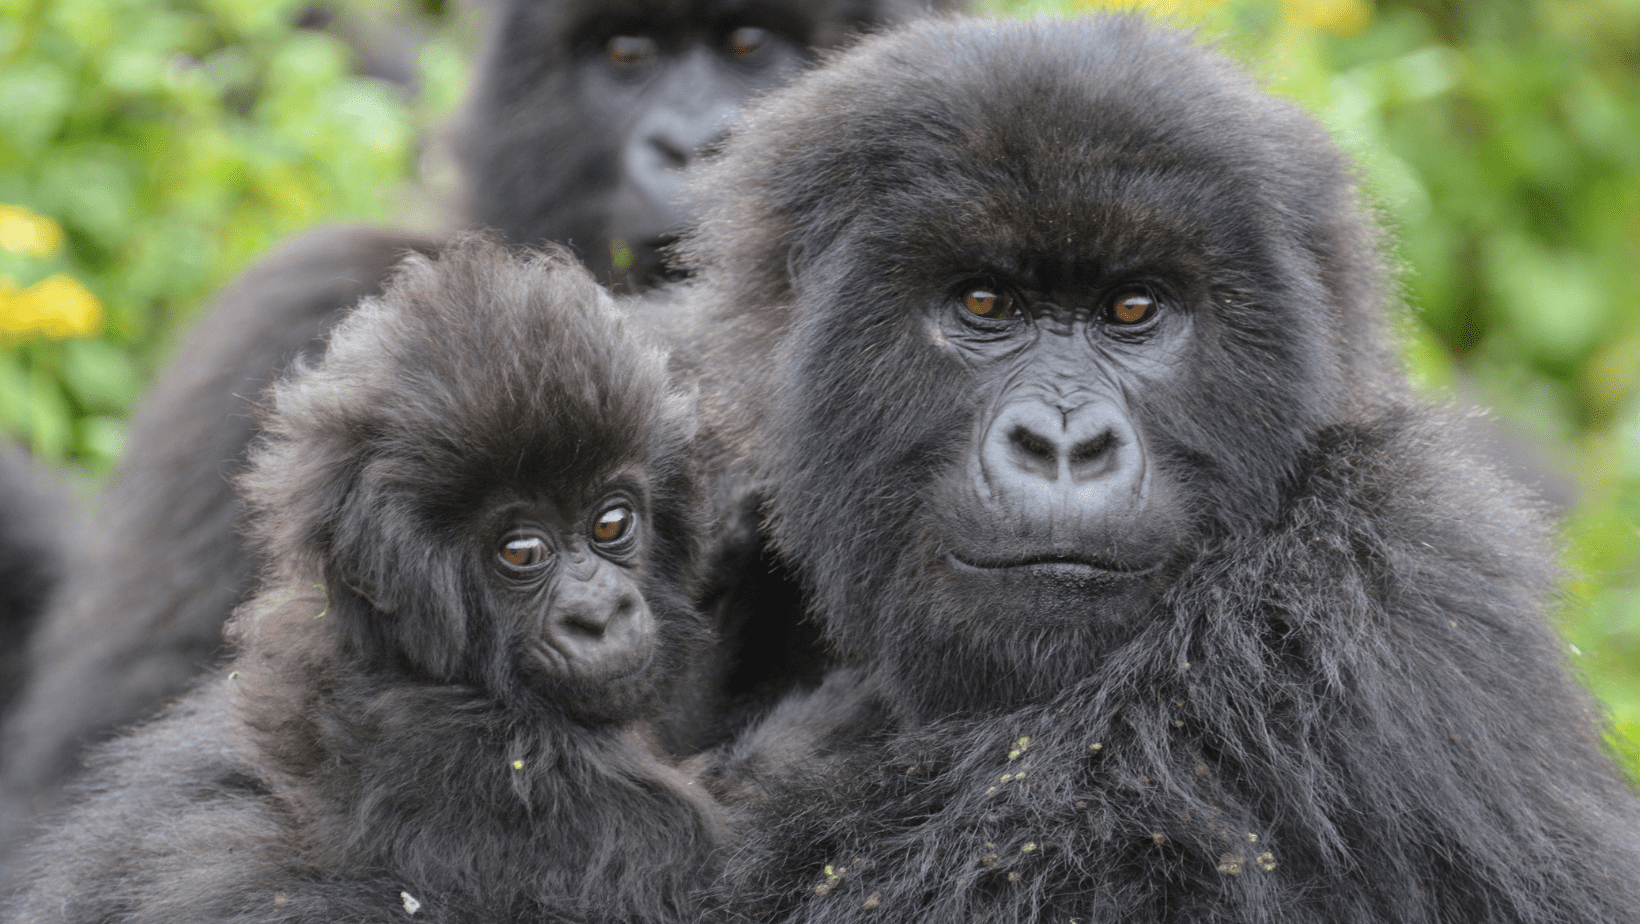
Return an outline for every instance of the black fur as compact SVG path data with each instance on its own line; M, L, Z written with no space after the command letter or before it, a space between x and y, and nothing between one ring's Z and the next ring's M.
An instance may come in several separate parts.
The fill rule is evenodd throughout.
M561 250L520 261L476 238L448 248L436 263L415 257L395 274L385 295L365 302L333 331L325 359L280 383L244 488L269 569L262 589L229 624L240 653L227 669L159 720L108 748L74 809L35 849L5 921L401 921L416 902L414 920L461 922L528 920L620 922L687 920L718 832L714 806L685 775L656 756L647 721L709 634L687 598L698 567L697 495L688 460L693 411L667 388L663 356L625 335L607 295ZM655 620L657 646L622 709L590 708L533 679L542 671L523 646L546 612L526 609L495 573L494 511L535 503L569 509L616 483L625 484L641 525L631 571Z
M943 20L872 39L752 110L713 168L719 201L689 249L702 272L685 298L718 468L746 468L767 493L768 527L849 666L814 694L790 700L722 756L715 785L746 822L717 893L724 917L774 921L1621 922L1640 920L1640 803L1602 748L1598 713L1572 681L1546 617L1557 577L1544 514L1453 436L1460 428L1411 396L1383 330L1390 288L1348 164L1317 124L1190 39L1132 17L1036 23ZM1085 330L1101 360L1054 367L1063 391L1115 380L1125 446L1137 439L1148 477L1122 535L1098 523L952 523L951 508L985 509L953 487L971 483L1002 386L982 373L988 343L1018 334L1028 349L1060 350L1058 332ZM992 539L997 557L1051 535L1053 556L1008 573L1092 574L1077 591L1022 577L1023 594L953 589L966 572L949 558L972 534ZM949 333L977 279L1036 311L959 345ZM1163 304L1155 326L1130 334L1102 321L1110 292L1136 289ZM1056 457L1026 440L1022 465ZM1121 571L1124 553L1158 565Z
M26 640L72 561L67 557L73 546L79 519L65 486L36 465L19 447L0 442L0 711L5 708L22 683Z
M0 849L21 832L4 821L8 814L28 822L75 772L81 749L120 726L146 718L222 657L221 622L244 597L255 566L234 526L241 512L231 485L255 431L252 402L294 357L322 349L322 334L359 298L379 291L384 274L406 250L435 251L436 240L365 229L326 229L292 241L234 283L182 345L131 424L122 461L104 496L86 558L96 561L45 615L29 656L32 678L0 734ZM756 4L708 0L679 3L645 0L616 7L598 0L497 0L475 85L455 139L469 182L467 216L475 224L503 229L515 242L569 241L605 280L641 288L660 268L648 238L668 227L642 231L655 216L623 193L615 166L643 107L680 106L679 131L715 134L723 106L787 74L786 67L717 62L730 75L700 87L702 64L693 57L631 80L604 75L602 37L613 30L654 33L672 47L691 42L720 43L722 32L749 14L781 37L787 54L804 55L803 43L836 44L851 30L913 15L923 4L896 0ZM634 264L623 276L610 265L610 240L633 234ZM716 103L696 110L668 95L673 82ZM738 599L756 595L741 581ZM788 593L776 579L773 594Z

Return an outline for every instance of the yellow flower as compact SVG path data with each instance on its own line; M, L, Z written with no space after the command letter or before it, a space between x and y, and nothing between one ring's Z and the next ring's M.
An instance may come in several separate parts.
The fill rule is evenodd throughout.
M1364 29L1371 20L1373 11L1371 0L1283 0L1283 15L1290 22L1301 27L1321 30L1344 36L1354 35Z
M58 273L19 292L13 280L0 278L0 337L10 340L19 340L36 334L55 339L94 335L101 331L105 318L104 307L96 297L79 282L68 275Z
M38 215L21 206L0 204L0 249L14 253L37 257L51 256L62 247L64 238L61 226L54 219Z

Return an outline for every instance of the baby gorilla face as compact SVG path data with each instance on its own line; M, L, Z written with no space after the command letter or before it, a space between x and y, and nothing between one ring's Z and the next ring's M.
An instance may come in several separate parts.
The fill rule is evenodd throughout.
M503 599L513 604L520 636L519 667L524 676L545 680L551 686L604 691L639 679L652 659L656 640L656 623L635 579L648 520L628 491L614 490L583 509L563 509L559 503L534 503L510 511L505 530L495 542L492 566Z
M519 258L489 238L455 240L436 260L408 260L382 297L361 303L335 331L322 364L303 370L280 389L254 474L242 482L262 519L268 556L316 572L291 576L293 584L325 584L342 643L377 665L428 681L482 689L502 705L599 723L648 717L709 632L687 597L698 565L698 490L691 461L693 406L670 390L664 355L629 334L608 295L561 249Z

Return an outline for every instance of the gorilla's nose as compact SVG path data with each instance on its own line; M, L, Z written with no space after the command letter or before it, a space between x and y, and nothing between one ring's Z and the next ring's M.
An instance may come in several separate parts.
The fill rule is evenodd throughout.
M565 574L555 592L547 629L555 648L585 669L596 669L641 656L653 631L651 615L641 594L632 582L622 579L613 565L600 561L588 576L575 577Z
M1015 401L995 418L982 450L985 478L993 494L1013 496L1016 501L1051 505L1044 513L1077 515L1091 513L1136 494L1141 483L1143 462L1134 432L1119 406L1101 398L1066 409L1035 397Z
M688 225L696 207L686 197L689 170L697 161L699 151L722 137L734 110L728 105L712 105L700 110L662 105L650 110L640 119L627 139L622 155L622 167L630 183L662 217L662 223L668 231Z

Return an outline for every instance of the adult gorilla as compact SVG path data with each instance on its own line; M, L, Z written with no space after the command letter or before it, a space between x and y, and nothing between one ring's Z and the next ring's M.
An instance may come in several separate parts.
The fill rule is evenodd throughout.
M935 21L872 40L755 108L714 169L720 201L691 247L704 272L687 297L707 415L726 467L749 466L767 489L769 526L840 652L851 661L817 694L787 702L722 758L717 791L741 804L745 830L719 895L732 913L778 921L1615 922L1640 920L1640 805L1602 749L1594 710L1569 677L1543 614L1556 577L1544 518L1520 493L1453 443L1450 423L1411 395L1384 333L1388 292L1376 234L1352 187L1350 166L1314 121L1186 38L1131 17L1045 23Z
M357 229L329 229L294 240L236 282L189 338L132 423L123 461L109 486L95 541L82 555L88 567L44 620L30 654L32 680L0 734L0 843L35 814L75 769L81 747L114 727L147 716L220 656L220 625L247 590L253 565L233 527L240 508L230 485L255 430L250 404L297 354L320 349L323 335L347 307L379 290L387 270L408 250L433 251L437 241ZM792 0L751 4L730 0L636 0L632 2L501 0L496 7L456 146L469 181L470 219L523 243L552 239L571 243L599 278L629 289L647 285L660 266L653 250L681 226L678 185L698 146L714 138L740 101L796 71L818 46L834 45L851 32L949 4L941 0Z
M813 49L837 45L852 33L933 9L955 6L952 0L777 0L750 4L739 0L638 0L614 4L603 0L499 0L481 53L473 96L460 122L456 150L470 184L468 205L473 223L500 230L515 242L558 241L569 243L598 278L619 288L642 289L663 270L657 251L687 223L682 181L699 148L717 139L746 97L783 81L811 58Z

